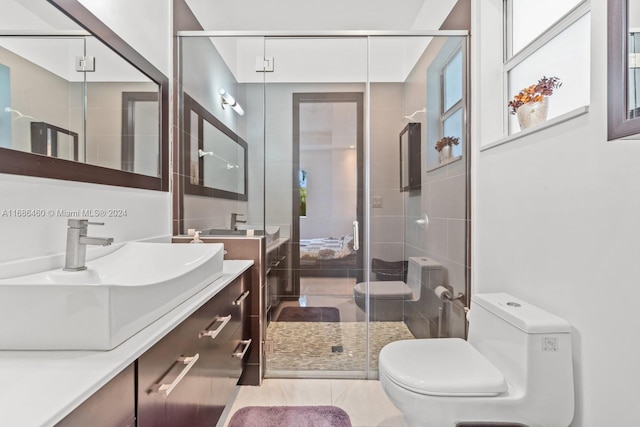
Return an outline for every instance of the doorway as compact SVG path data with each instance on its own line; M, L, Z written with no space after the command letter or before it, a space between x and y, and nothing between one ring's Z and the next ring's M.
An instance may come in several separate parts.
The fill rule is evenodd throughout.
M358 308L354 305L353 292L355 285L363 280L363 236L358 230L364 226L364 177L363 164L364 94L360 92L308 92L292 94L293 108L293 183L291 252L292 276L296 299L282 302L273 317L267 336L274 341L274 351L267 363L269 375L284 376L302 368L309 375L326 375L326 371L332 371L332 375L361 376L365 366L364 323L356 324ZM341 332L347 328L352 330L349 341ZM291 352L306 355L293 359L289 357Z

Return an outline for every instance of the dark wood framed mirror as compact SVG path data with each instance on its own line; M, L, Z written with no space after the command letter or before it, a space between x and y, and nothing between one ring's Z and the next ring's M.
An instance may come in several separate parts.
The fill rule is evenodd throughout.
M184 194L196 195L242 201L248 201L248 144L234 132L201 105L185 93L183 97L183 127L188 132L183 133L183 160Z
M56 179L164 191L169 191L169 129L168 122L169 106L168 97L169 81L167 77L94 15L77 0L47 0L48 3L55 7L111 50L128 64L137 70L157 86L158 109L159 115L156 126L156 134L158 158L154 173L146 175L118 169L120 166L119 161L115 168L75 161L71 158L62 158L40 153L18 150L6 147L0 147L0 173L23 175ZM85 150L81 143L80 151Z
M421 123L408 123L400 133L399 139L400 143L400 191L413 191L421 188Z
M608 96L608 141L640 134L640 62L640 22L632 22L640 9L640 0L608 0ZM636 39L638 45L636 50Z

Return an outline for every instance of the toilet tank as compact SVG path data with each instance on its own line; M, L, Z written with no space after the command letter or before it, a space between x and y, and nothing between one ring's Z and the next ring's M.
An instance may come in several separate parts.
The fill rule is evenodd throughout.
M412 290L415 297L418 299L422 292L421 286L427 289L434 289L438 286L442 285L444 281L443 272L443 266L433 260L426 257L409 257L408 261L407 284Z
M546 404L562 402L569 421L573 415L573 379L571 337L571 325L564 319L505 293L475 294L471 299L471 308L468 316L469 324L468 342L478 350L502 372L508 382L520 393L528 399L533 399L533 403L542 407Z

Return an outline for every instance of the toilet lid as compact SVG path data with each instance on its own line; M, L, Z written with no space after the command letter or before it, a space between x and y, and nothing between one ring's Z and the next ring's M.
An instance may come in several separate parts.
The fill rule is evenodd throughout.
M447 338L445 339L427 339L405 340L393 342L385 346L381 351L379 357L379 369L392 381L402 388L421 394L439 396L494 396L507 391L507 386L503 375L490 361L464 340L457 338Z
M371 281L369 283L370 297L377 299L413 299L413 293L410 287L405 283L401 281ZM366 282L359 282L354 288L354 294L364 296L366 293Z

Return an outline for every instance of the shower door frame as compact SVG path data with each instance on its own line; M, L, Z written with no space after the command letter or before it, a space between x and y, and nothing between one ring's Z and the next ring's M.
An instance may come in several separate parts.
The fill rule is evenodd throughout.
M406 31L363 31L359 30L333 31L232 31L186 30L176 32L178 37L221 37L244 38L261 38L265 41L269 39L286 38L308 38L312 39L333 38L356 38L367 39L367 71L364 96L364 134L362 159L364 176L363 185L363 199L367 201L371 200L371 106L370 102L371 84L370 78L371 68L371 38L387 37L465 37L466 65L466 96L465 100L467 115L465 119L466 144L464 148L465 162L465 168L467 172L466 187L466 202L467 218L471 218L470 213L471 202L470 198L471 190L470 163L471 165L470 130L471 124L469 116L470 107L469 84L470 77L469 68L470 51L469 46L469 30L428 30ZM365 317L366 353L365 379L377 379L377 375L373 375L370 367L371 357L369 319L370 306L369 295L369 284L371 280L370 240L371 206L367 202L362 213L365 225L360 231L363 244L361 248L363 260L362 266L363 272L363 279L366 285ZM469 306L471 294L471 277L465 268L465 306ZM470 239L471 233L469 220L466 232L466 248L465 253L466 265L470 265L471 256L470 251L471 244ZM265 141L266 145L266 122L264 122ZM263 114L266 114L266 102ZM265 79L262 84L267 84Z

